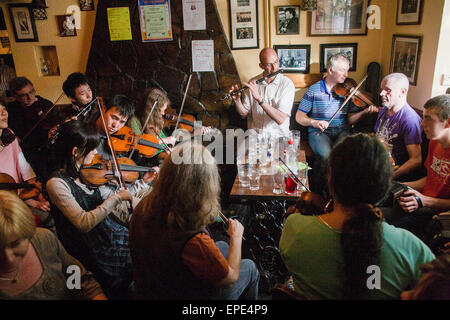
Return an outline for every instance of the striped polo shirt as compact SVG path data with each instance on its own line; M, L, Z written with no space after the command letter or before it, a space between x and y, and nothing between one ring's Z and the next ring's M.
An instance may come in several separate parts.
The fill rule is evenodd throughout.
M310 86L300 102L298 109L299 110L309 115L311 119L329 121L334 114L339 108L346 98L340 97L333 93L328 91L325 82L325 78ZM349 102L341 109L330 123L329 128L336 127L342 127L342 129L348 129L347 113L357 111L352 102ZM320 131L320 130L309 125L308 132Z

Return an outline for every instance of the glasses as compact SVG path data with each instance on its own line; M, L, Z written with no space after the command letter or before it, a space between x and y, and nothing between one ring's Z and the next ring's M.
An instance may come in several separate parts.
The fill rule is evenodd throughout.
M273 67L273 66L278 64L279 62L279 60L274 61L276 62L270 63L261 63L261 64L264 68Z
M18 95L19 98L23 99L29 96L34 96L35 94L35 90L34 88L32 89L28 92L23 94Z

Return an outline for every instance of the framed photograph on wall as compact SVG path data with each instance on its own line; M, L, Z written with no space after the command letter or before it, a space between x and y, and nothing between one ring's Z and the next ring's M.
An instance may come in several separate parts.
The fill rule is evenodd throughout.
M338 1L332 0L317 0L317 9L313 11L311 15L310 36L321 36L325 35L329 36L338 35L363 35L367 34L367 9L369 4L369 0Z
M358 43L335 43L333 44L320 44L320 72L327 72L326 67L328 60L332 55L337 54L342 54L348 58L350 62L350 67L349 71L356 71L357 59L357 51Z
M229 0L230 33L230 45L231 49L242 49L259 48L258 12L258 0Z
M394 34L393 36L391 56L390 69L390 73L397 72L403 73L407 76L409 80L411 85L416 85L417 79L422 38L421 36L415 36Z
M410 25L421 24L422 13L423 9L423 0L397 0L397 12L396 25Z
M75 17L72 13L68 15L57 15L58 26L59 28L61 38L62 37L76 36L77 34L75 21Z
M10 12L10 18L12 23L16 42L35 42L39 41L34 19L32 17L30 9L27 4L8 4L9 14Z
M94 0L79 0L80 4L80 10L83 11L91 11L95 10Z
M277 35L292 34L299 34L300 32L299 26L300 14L300 6L279 6L276 8L277 12Z
M283 69L283 72L290 73L309 73L310 67L310 45L275 45L274 50L276 51L280 61L279 65L280 69Z

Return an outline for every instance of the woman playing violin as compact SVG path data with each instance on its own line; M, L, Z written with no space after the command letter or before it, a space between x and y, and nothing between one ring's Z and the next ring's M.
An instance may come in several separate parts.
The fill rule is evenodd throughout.
M97 152L96 148L100 145L100 137L95 128L87 126L78 120L62 123L59 135L54 145L55 161L59 170L55 171L47 183L47 189L52 203L58 236L69 253L81 261L88 269L92 270L96 278L101 284L107 295L111 298L126 298L127 289L131 279L131 259L128 244L128 229L116 221L113 212L123 206L125 201L132 201L135 194L149 188L150 176L146 174L142 180L138 180L127 190L116 191L111 185L104 185L97 188L91 189L81 175L82 165L90 164Z
M140 111L140 115L131 117L128 122L129 127L138 135L140 135L144 129L144 133L159 136L161 139L160 143L164 143L167 145L175 146L176 140L173 136L167 136L163 129L165 124L164 117L166 111L170 106L171 102L167 95L161 90L157 88L148 88L144 94L145 105ZM156 100L158 101L150 118L148 121L146 128L142 128L146 121ZM155 155L157 155L165 150L158 150Z
M17 139L12 131L8 127L8 113L5 107L0 104L0 163L2 164L1 171L12 177L16 183L26 182L35 186L35 194L32 198L26 199L24 197L25 193L19 193L19 195L31 209L36 218L37 225L48 226L52 226L51 218L48 213L50 209L50 204L42 195L42 184L37 181L35 172L25 158Z

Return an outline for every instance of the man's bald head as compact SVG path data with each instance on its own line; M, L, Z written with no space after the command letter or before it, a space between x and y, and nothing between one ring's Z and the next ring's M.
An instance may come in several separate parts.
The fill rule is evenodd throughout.
M268 63L267 60L273 60L272 57L276 57L277 60L278 58L278 56L275 50L271 48L265 48L260 51L259 58L261 63Z

